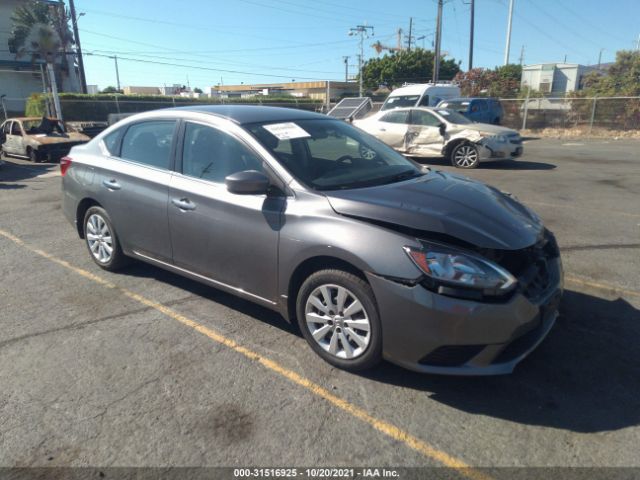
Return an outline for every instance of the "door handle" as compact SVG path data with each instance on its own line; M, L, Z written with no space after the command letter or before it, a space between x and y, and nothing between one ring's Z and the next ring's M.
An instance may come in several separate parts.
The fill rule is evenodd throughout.
M386 131L386 129L384 128L379 128L379 131Z
M196 209L196 205L186 198L175 198L171 199L172 204L179 208L180 210L187 211L195 210Z
M103 186L104 186L110 190L118 190L122 187L121 186L115 179L112 179L108 180L104 180L103 182Z

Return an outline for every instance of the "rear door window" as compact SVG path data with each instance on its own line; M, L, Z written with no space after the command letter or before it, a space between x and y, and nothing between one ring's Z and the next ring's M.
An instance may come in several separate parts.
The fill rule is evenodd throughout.
M156 121L148 121L134 124L129 127L126 132L123 139L120 157L129 160L145 165L162 169L169 169L172 142L176 123L174 120L160 120Z
M379 121L385 122L392 123L404 124L408 123L408 110L401 111L393 111L384 115Z
M11 134L14 135L21 136L22 134L19 122L15 121L12 123L11 130Z
M416 110L411 111L411 124L416 125L433 127L437 127L440 125L441 121L429 112L422 110Z

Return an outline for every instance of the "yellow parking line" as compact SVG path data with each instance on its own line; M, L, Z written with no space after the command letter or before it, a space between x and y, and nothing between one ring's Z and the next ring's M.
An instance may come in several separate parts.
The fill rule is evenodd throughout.
M584 279L570 275L565 275L565 281L579 286L592 288L614 292L622 294L636 297L640 297L640 291L636 291L622 288L614 285L596 282L589 280Z
M459 474L472 480L491 480L491 477L471 467L466 463L414 436L402 429L386 421L375 417L363 409L336 395L305 377L264 356L245 347L215 331L179 313L172 309L125 288L108 281L86 270L77 267L42 250L30 246L19 238L1 229L0 235L12 241L16 244L81 276L105 287L114 289L131 299L153 309L227 347L258 363L328 402L336 407L371 426L376 430L401 443L424 456L445 466L456 470Z

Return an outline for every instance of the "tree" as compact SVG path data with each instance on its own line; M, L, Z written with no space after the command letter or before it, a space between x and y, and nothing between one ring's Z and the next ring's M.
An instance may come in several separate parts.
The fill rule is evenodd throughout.
M456 75L455 80L460 86L462 94L466 96L486 96L508 98L516 97L520 89L520 84L522 69L520 65L514 64L503 65L492 70L481 68L472 69L466 72L460 72Z
M117 87L112 86L108 86L99 93L106 94L123 93L123 90L119 90L115 88Z
M203 90L197 87L195 87L193 91L194 91L194 93L198 94L202 94L203 92Z
M614 64L609 67L606 73L599 71L593 72L585 77L583 84L583 92L588 96L640 96L640 52L634 51L623 50L616 53L616 60Z
M399 86L406 82L421 83L429 82L432 78L434 55L432 51L417 48L411 51L401 51L368 60L363 67L363 81L365 88L375 89L382 85L392 88ZM459 71L459 63L452 59L442 59L440 66L440 80L451 80Z
M32 62L43 61L48 64L52 64L58 81L62 85L62 77L68 77L70 68L65 49L74 46L74 39L72 31L68 24L68 13L60 6L31 0L25 4L17 7L12 14L12 28L8 42L9 50L18 58L29 56Z
M609 67L607 71L596 71L586 75L583 81L583 89L573 93L572 97L576 99L574 110L579 106L583 109L582 116L587 117L592 114L591 109L593 105L592 101L579 100L585 97L633 97L640 96L640 52L636 51L623 50L616 52L616 62ZM638 128L640 124L640 101L636 99L608 99L597 102L596 119L606 119L612 126L626 128Z

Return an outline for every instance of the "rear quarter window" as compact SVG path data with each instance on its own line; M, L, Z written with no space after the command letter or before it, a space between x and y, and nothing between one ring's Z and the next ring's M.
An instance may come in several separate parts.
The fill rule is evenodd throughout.
M104 137L102 141L109 154L115 156L119 156L120 141L122 134L122 127L112 132Z
M175 128L175 121L170 121L160 120L158 121L150 121L138 123L131 125L123 136L120 157L129 160L139 163L157 168L165 169L169 168L172 141Z
M399 124L407 123L408 111L404 110L405 111L393 111L384 115L380 120L381 121L391 123L401 123Z

